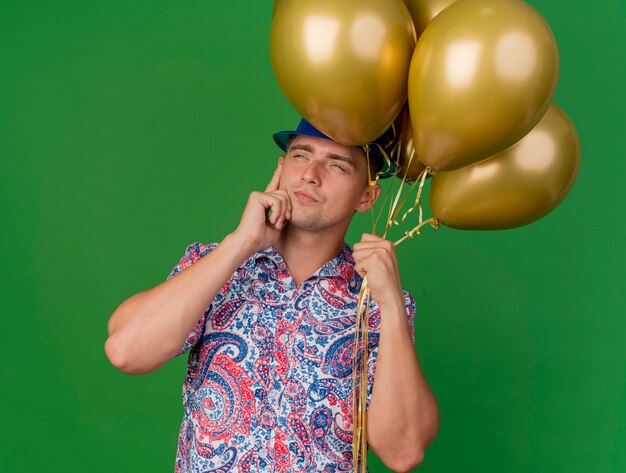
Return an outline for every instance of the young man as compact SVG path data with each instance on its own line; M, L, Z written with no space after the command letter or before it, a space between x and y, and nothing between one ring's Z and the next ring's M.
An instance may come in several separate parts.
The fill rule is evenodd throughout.
M192 244L166 282L129 298L112 314L105 350L114 367L135 375L152 372L181 352L191 349L183 392L184 415L179 437L176 471L333 472L350 470L352 453L352 352L357 300L362 278L367 274L371 295L367 444L391 470L408 471L421 463L425 447L433 440L438 429L438 409L422 374L411 338L415 302L402 290L393 243L365 233L352 252L343 240L354 213L368 210L381 191L378 185L369 186L367 163L362 148L342 145L331 140L303 120L296 131L276 133L275 140L285 152L265 192L251 192L238 227L218 244Z

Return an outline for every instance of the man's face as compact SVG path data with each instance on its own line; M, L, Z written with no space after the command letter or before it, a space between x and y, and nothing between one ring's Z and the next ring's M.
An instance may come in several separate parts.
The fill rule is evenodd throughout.
M364 211L370 208L370 189L368 185L367 164L362 151L356 147L343 145L327 139L298 135L291 142L285 157L281 158L282 166L280 189L286 189L292 203L292 216L290 224L311 232L335 230L343 236L355 211ZM374 202L379 193L379 188L376 184L372 189Z

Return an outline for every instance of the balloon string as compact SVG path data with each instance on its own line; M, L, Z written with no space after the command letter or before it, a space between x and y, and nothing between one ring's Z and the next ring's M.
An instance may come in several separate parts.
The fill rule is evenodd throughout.
M394 202L394 208L393 212L389 217L386 226L385 230L383 233L382 237L385 238L389 229L393 225L399 225L397 218L400 212L406 203L407 200L416 183L412 183L410 186L408 191L402 199L399 204ZM399 195L402 188L403 184L404 186L404 181L403 181L399 190Z
M424 221L412 229L405 232L405 236L393 243L397 246L401 243L407 239L412 239L416 236L420 235L421 233L420 229L425 225L429 224L435 229L440 229L440 221L436 218L433 217Z
M353 471L366 473L367 451L367 440L366 436L367 428L366 402L367 388L367 360L369 356L368 349L368 338L370 291L366 275L363 279L358 299L357 314L355 327L353 361L353 394L352 398L353 412Z
M362 341L363 351L360 376L359 403L359 409L361 420L361 438L360 455L361 473L366 473L367 455L367 407L366 403L367 389L367 361L369 356L368 349L369 319L370 293L368 288L365 300L365 315L362 327Z
M378 172L373 182L372 180L370 161L370 148L369 144L366 145L364 145L366 156L367 165L368 181L369 194L371 215L372 219L372 233L376 235L376 227L377 221L374 217L374 205L373 186L377 183L378 179Z
M427 175L433 172L428 166L419 174L417 182L419 181L419 185L415 200L413 206L406 212L404 214L401 219L401 223L405 222L406 218L415 208L419 209L418 223L422 223L423 216L423 212L421 200L421 196ZM397 221L393 222L398 225Z
M378 147L379 152L383 158L385 162L385 166L389 169L391 168L392 161L390 157L386 152L383 147L383 146L378 143L375 142L371 144L373 144Z
M392 164L390 164L393 160L399 149L399 143L396 143L392 150L391 150L389 154L385 151L385 146L387 147L392 146L388 143L382 146L377 143L375 143L378 147L380 152L383 156L385 160L388 167ZM380 209L376 218L375 223L377 225L383 213L384 209L395 183L397 179L397 173L393 173L391 184L387 188L384 199L380 205ZM394 135L395 137L395 130Z
M380 209L377 216L375 223L377 225L382 215L392 190L394 186L397 179L397 177L394 173L391 183L387 188L384 199L380 205Z
M352 401L353 423L353 468L355 472L359 471L366 473L367 455L367 416L366 412L367 380L368 336L370 293L366 275L363 279L359 294L355 328L353 362L353 388ZM375 219L373 187L378 181L379 173L377 173L373 181L370 163L370 144L364 146L367 163L368 180L372 226L372 233L376 235L376 225L380 215ZM390 166L390 159L386 152L379 146L388 167ZM359 356L359 346L363 346L361 358Z
M403 188L406 181L408 169L413 155L410 155L409 161L399 185L398 191L397 191L395 200L389 208L389 213L387 218L387 222L385 227L385 231L383 232L382 237L385 238L387 231L391 225L395 211L398 205L398 201L402 193Z
M352 454L353 472L358 473L367 473L367 375L369 318L371 296L367 276L364 276L358 298L357 313L355 322L354 345L352 364L352 383L353 445ZM403 196L404 187L407 182L407 173L412 160L416 158L413 150L390 208L384 230L380 237L385 238L390 227L394 225L404 224L409 214L418 208L418 225L410 230L405 231L405 236L393 243L397 246L406 240L421 234L421 228L429 223L435 229L439 229L439 219L433 218L423 221L423 211L421 197L425 182L429 174L436 174L431 168L427 167L421 172ZM370 193L370 204L372 220L372 230L374 234L388 197L392 195L391 190L397 178L394 174L392 183L388 190L382 208L375 219L373 205L373 186L378 182L379 173L372 181L370 165L370 145L365 145L368 168L368 182ZM397 219L416 185L418 190L412 206L404 212L398 223ZM390 160L385 151L381 149L385 159Z
M415 182L414 181L404 196L403 201L398 202L403 190L403 186L406 180L406 171L393 204L390 208L390 212L385 229L382 235L383 238L385 238L389 229L393 225L399 225L397 218L415 186L419 183L418 191L413 206L405 212L401 219L400 223L404 223L407 217L416 207L419 208L419 212L420 224L423 214L421 204L421 196L426 177L430 174L434 174L430 167L426 167L418 176ZM414 151L410 155L407 167L408 171L411 162L414 158Z
M397 134L395 128L395 124L393 124L392 127L393 136L385 145L381 146L377 144L381 153L382 153L386 160L388 165L393 159L395 155L396 158L401 148L401 139L396 140L389 154L389 155L385 152L385 148L388 148L393 145L391 144L396 138ZM381 205L376 220L376 225L377 225L383 213L385 206L397 179L397 173L393 173L391 184L388 187ZM395 158L395 162L399 161Z
M391 195L391 191L394 185L397 178L395 174L392 178L392 182L391 183L387 188L384 198L381 204L380 205L380 209L377 216L375 221L375 225L377 225L383 213L386 204L390 195Z
M404 173L399 185L395 198L393 202L390 206L386 224L385 229L381 235L382 238L385 238L388 230L392 224L394 219L395 211L398 205L398 202L402 193L404 185L406 181L408 166ZM403 206L404 200L400 205Z

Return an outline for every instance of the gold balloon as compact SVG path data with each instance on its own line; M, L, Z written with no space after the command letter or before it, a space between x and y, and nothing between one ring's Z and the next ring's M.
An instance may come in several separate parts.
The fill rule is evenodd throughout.
M445 8L456 1L454 0L403 0L410 13L416 30L417 36L419 37L429 23Z
M273 19L270 36L270 52L272 65L278 84L293 107L318 129L337 141L347 145L362 145L374 141L390 126L400 111L407 97L407 76L412 53L416 40L415 31L406 6L399 0L290 0L282 2Z
M574 126L562 109L552 104L536 127L515 145L478 164L454 171L438 173L433 177L429 200L432 212L446 226L459 229L490 230L513 228L528 224L548 214L564 199L573 185L579 167L580 155L580 143Z
M272 11L272 16L273 18L277 10L280 6L282 2L282 0L274 0Z
M397 169L397 175L400 179L406 176L406 181L414 181L418 179L426 166L419 161L414 147L410 117L408 107L405 106L394 123L394 127L396 131L397 146L395 160L398 164Z
M449 171L479 162L517 142L535 126L547 109L556 86L558 71L558 51L552 32L541 16L530 6L521 0L458 0L440 13L427 27L419 39L412 59L409 76L409 104L417 153L421 161L438 171Z

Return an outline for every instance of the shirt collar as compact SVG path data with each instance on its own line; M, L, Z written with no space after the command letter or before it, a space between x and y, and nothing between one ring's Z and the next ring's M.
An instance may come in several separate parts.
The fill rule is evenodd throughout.
M322 277L330 278L335 277L343 279L347 284L355 274L355 263L352 254L352 249L347 243L343 242L342 248L338 256L328 261L311 276L311 278ZM272 246L255 254L254 258L255 262L264 259L269 260L273 270L287 272L288 270L282 256L275 247Z

